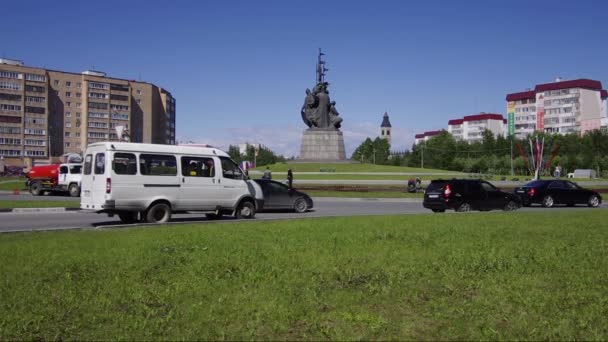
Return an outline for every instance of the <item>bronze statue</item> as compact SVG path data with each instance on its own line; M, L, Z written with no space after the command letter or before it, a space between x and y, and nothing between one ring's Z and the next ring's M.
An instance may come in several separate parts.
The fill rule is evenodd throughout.
M328 129L339 129L341 126L342 119L335 107L335 101L330 100L328 88L329 83L324 81L325 72L329 70L324 67L325 62L320 57L324 55L319 48L317 71L317 83L313 90L306 89L306 95L304 104L301 110L301 115L304 122L309 128Z

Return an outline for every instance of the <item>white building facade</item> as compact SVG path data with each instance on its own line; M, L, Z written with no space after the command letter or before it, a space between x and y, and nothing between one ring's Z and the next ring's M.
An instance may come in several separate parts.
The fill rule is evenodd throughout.
M507 111L514 120L514 133L517 138L523 138L536 131L561 134L576 133L583 135L585 132L598 129L606 129L608 122L607 102L608 94L602 87L601 82L588 79L581 79L565 81L557 78L556 82L536 85L535 89L507 95Z
M482 141L484 131L487 130L491 131L496 136L504 136L505 134L506 121L501 114L487 113L481 113L479 114L466 116L461 119L448 120L448 131L456 140L464 140L468 142Z

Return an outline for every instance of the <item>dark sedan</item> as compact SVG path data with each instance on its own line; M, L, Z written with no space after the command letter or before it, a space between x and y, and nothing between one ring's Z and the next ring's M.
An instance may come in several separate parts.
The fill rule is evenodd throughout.
M551 207L560 204L571 206L578 204L584 204L590 207L598 207L601 203L602 199L599 193L591 190L585 189L572 182L564 180L535 180L515 189L515 194L520 197L524 206L529 206L532 204L540 204L545 207Z
M259 185L263 193L264 201L263 210L291 209L299 213L305 212L313 207L313 202L310 196L294 189L289 189L286 185L279 182L266 179L255 179L254 181Z

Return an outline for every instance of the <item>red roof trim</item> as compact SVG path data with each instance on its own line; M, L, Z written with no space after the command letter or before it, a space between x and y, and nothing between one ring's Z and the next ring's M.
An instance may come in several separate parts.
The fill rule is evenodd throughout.
M464 119L453 119L448 121L448 125L459 125L463 123L464 121Z
M416 134L415 137L417 139L423 138L426 136L423 134Z
M483 114L479 114L475 115L465 116L463 120L466 121L490 120L504 120L504 118L501 114L485 113Z
M573 88L581 88L593 90L602 90L602 85L600 81L593 80L587 79L576 79L578 80L573 80L536 85L535 90L537 92L542 92L551 90L555 90Z
M503 119L503 123L506 124L507 124L508 120L507 122L507 119Z
M508 101L514 101L526 99L531 99L536 97L536 92L534 91L524 91L526 92L521 92L517 93L507 94L506 99Z
M601 91L600 89L600 94L602 99L608 98L608 91L602 89Z
M429 136L434 136L439 135L444 132L446 131L444 130L438 130L436 131L427 131L421 134L416 134L415 137L417 139L423 138Z

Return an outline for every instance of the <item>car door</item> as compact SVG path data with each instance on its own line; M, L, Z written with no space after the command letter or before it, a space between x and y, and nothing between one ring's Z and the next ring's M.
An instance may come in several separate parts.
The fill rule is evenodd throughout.
M180 210L214 210L218 202L215 199L219 191L219 185L214 171L216 162L213 157L184 156L180 156L181 174L181 188L178 205Z
M559 204L567 203L570 196L566 193L567 191L564 186L564 181L553 181L547 185L546 192L545 196L549 195L553 197L554 203Z
M487 195L485 191L482 187L480 181L470 181L466 183L465 194L462 199L462 202L468 202L474 209L483 210L489 209L487 201Z
M570 197L572 202L580 204L587 204L588 198L589 200L590 195L588 191L571 182L567 181L563 181L565 189L567 189L569 196Z
M486 203L487 209L499 209L503 208L506 204L507 200L505 194L491 184L487 182L481 182L481 187L486 195Z
M273 208L290 208L292 205L292 201L288 187L278 182L274 181L270 181L268 185L269 192L270 206Z

